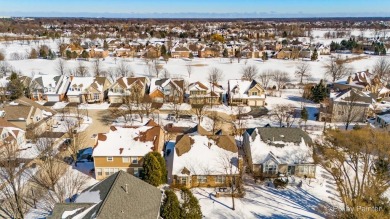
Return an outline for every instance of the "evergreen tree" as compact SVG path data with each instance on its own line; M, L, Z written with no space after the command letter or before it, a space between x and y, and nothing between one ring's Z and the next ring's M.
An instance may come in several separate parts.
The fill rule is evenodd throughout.
M67 50L66 53L66 57L67 59L71 59L72 57L72 52L69 50Z
M10 94L10 99L13 100L17 99L23 95L24 93L24 88L23 84L20 79L17 73L14 72L11 74L10 81L7 86L7 90Z
M161 181L162 183L166 183L167 181L167 171L165 159L162 157L161 153L157 152L151 152L156 158L158 161L160 165L161 169Z
M305 108L307 107L304 107L301 112L301 119L305 122L305 126L308 119L308 115L309 117L307 109Z
M191 59L195 58L194 57L193 53L189 53L189 58Z
M201 219L203 215L202 216L201 208L198 201L189 189L185 188L184 187L181 191L181 195L184 202L183 201L181 213L182 218L191 219Z
M228 50L226 48L223 50L223 54L222 54L224 58L228 58L229 54L228 56Z
M77 52L75 51L73 51L71 55L73 59L76 59L78 56Z
M285 31L283 31L282 37L285 38L287 37L287 32Z
M317 103L321 102L322 101L326 98L328 94L328 90L326 86L323 81L322 79L319 84L318 84L314 87L311 89L312 95L312 100Z
M262 59L263 61L268 60L268 53L267 52L263 52L262 55Z
M180 217L181 209L180 204L176 195L172 190L166 190L165 193L165 197L162 204L160 212L160 216L165 219L179 219Z
M81 55L82 58L87 59L89 58L89 53L85 50L84 49Z
M161 184L162 182L161 180L162 176L161 172L161 167L159 162L155 155L153 153L149 153L144 157L143 168L143 180L154 186L157 186Z
M106 40L104 40L103 45L104 50L108 50L109 46Z
M167 51L167 50L164 44L163 44L160 49L161 50L161 54L162 56L166 55Z
M318 53L316 48L315 48L311 57L311 60L314 61L318 59Z

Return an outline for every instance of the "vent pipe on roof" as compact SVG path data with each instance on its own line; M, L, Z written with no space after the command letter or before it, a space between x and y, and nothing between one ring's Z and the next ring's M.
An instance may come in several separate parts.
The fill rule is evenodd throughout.
M125 190L127 194L128 192L128 184L126 183L125 186Z

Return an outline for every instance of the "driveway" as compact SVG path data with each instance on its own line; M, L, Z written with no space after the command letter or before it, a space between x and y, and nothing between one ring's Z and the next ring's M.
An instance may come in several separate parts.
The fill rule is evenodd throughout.
M93 121L88 127L85 131L87 137L86 144L82 146L85 147L90 147L94 145L96 140L91 138L93 134L101 133L105 133L109 131L109 128L112 123L112 121L109 117L110 115L110 111L106 109L91 109L89 110L88 111L88 116L92 118Z

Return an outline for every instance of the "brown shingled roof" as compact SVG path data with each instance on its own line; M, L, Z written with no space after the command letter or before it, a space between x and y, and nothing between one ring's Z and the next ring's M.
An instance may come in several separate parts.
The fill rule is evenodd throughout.
M176 140L176 144L175 149L178 156L182 156L181 155L190 151L191 147L194 142L194 140L188 135L179 135L181 136L177 136Z

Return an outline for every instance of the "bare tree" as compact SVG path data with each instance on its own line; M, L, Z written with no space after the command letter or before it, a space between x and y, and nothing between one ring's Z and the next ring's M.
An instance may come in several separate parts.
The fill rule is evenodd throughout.
M310 66L308 62L301 62L297 65L295 73L296 78L297 76L300 80L300 84L303 84L303 79L305 78L309 78L311 74L310 71L311 71Z
M205 109L206 105L204 104L195 104L197 105L192 105L192 110L196 116L198 121L198 125L200 126L202 120L206 113Z
M346 65L344 61L343 61L339 58L334 58L336 59L331 58L328 63L325 63L323 67L325 68L325 75L326 75L331 78L332 82L334 82L345 77L349 74L351 73L351 69Z
M116 69L116 74L117 76L128 77L134 77L134 74L130 67L126 62L122 61L120 61Z
M120 76L119 72L114 69L115 68L108 68L106 72L106 76L110 79L113 84Z
M186 65L186 69L188 74L188 77L191 77L191 74L193 69L191 63L187 63Z
M88 70L88 68L83 64L84 63L80 61L79 63L78 61L78 65L75 70L75 76L85 77L89 75Z
M290 80L288 73L282 71L276 70L277 71L273 71L272 78L275 83L276 83L278 91L286 85Z
M213 111L210 113L206 115L213 121L212 126L212 132L214 135L216 131L219 130L223 122L221 117L219 116L217 112Z
M65 75L66 69L66 61L64 59L60 58L58 58L57 65L56 69L59 74L61 75Z
M208 76L208 81L210 84L212 92L214 92L214 85L216 84L223 79L223 75L222 70L219 69L215 67L213 67L209 69Z
M386 57L381 57L381 58L377 60L373 67L373 70L376 75L380 78L385 80L388 84L390 77L390 62L388 58Z
M164 79L172 77L170 75L170 72L166 69L164 68L161 72L161 73L160 77Z
M278 104L276 105L275 105L270 114L270 116L278 121L280 127L282 127L284 123L285 123L287 127L291 127L292 126L294 122L296 117L295 112L295 107L291 104Z
M96 58L93 62L92 69L95 77L96 76L101 76L103 70L102 69L102 64L99 58Z
M260 73L258 77L264 89L267 89L272 78L272 70L266 70L261 73Z
M360 97L359 91L352 89L353 90L349 91L349 96L344 98L343 101L338 102L333 104L333 108L338 108L335 110L341 113L341 118L345 124L345 128L347 131L351 123L355 121L364 119L365 117L366 112L360 106L359 102L361 98Z
M242 79L245 80L251 81L256 79L258 76L258 69L255 65L252 65L244 67L241 71Z
M26 190L23 184L24 180L28 175L28 169L25 164L20 162L19 158L20 154L19 145L14 141L5 141L1 148L2 150L0 154L0 194L2 198L0 208L0 216L4 218L24 218L25 215L30 206L29 205L28 195Z
M148 65L149 73L151 75L156 75L154 76L159 77L159 74L163 68L162 65L159 64L157 60L156 60L152 62Z
M359 206L364 206L371 209L378 206L388 205L387 201L383 200L383 193L390 187L390 177L388 173L388 158L390 154L388 143L390 140L387 132L369 128L363 128L356 130L344 131L328 129L325 133L325 140L316 144L314 160L327 172L328 172L335 182L340 198L344 205L344 211L340 213L348 215L340 218L386 218L388 213L383 210L363 211L359 209Z

